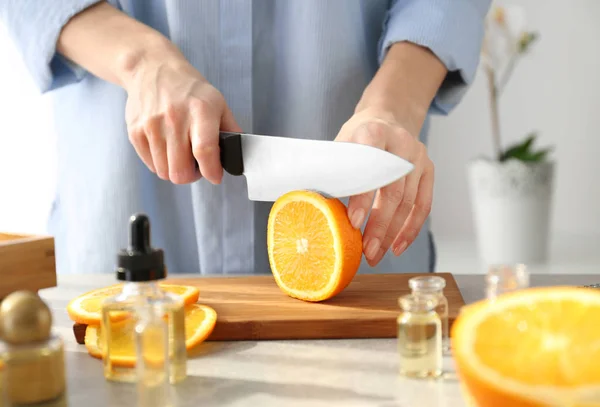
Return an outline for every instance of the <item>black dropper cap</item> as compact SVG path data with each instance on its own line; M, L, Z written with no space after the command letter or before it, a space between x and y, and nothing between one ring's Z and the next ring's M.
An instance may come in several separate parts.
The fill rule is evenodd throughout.
M165 271L163 250L152 248L150 242L150 222L148 218L145 214L136 214L130 217L130 236L129 247L120 251L118 255L118 260L117 279L122 281L137 282L143 282L164 279L166 275Z

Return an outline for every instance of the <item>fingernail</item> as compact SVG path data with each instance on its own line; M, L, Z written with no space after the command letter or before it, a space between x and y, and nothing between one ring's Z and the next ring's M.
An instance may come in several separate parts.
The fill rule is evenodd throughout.
M375 238L371 238L370 241L369 239L365 248L365 253L367 257L368 258L372 258L376 256L380 246L380 242L379 239Z
M352 226L356 229L359 229L364 221L365 213L364 209L360 208L356 210L352 214L351 218L351 222Z
M397 256L398 256L406 249L407 243L408 242L404 241L403 242L396 246L393 250L394 254Z

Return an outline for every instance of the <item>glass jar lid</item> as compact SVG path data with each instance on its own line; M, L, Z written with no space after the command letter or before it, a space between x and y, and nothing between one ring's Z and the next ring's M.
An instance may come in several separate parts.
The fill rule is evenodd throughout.
M432 292L439 291L444 289L446 285L446 281L444 278L437 276L420 276L418 277L414 277L409 280L409 285L410 289L414 292Z

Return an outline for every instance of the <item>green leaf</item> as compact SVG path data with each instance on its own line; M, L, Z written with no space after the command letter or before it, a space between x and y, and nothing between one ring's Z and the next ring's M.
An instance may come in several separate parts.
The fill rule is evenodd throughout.
M530 153L530 149L537 136L536 132L532 132L522 143L515 144L509 147L499 158L501 162L506 160L510 158L514 158L523 157Z
M502 162L510 159L514 159L526 162L541 162L545 160L550 152L554 149L551 147L535 151L532 149L533 143L537 135L534 131L522 142L514 145L510 147L501 154L499 161Z
M531 154L524 160L523 161L535 162L539 162L544 161L546 157L553 149L551 148L547 148L545 149Z
M536 32L528 32L523 34L519 40L518 45L518 52L521 53L526 53L530 46L539 36L540 35Z

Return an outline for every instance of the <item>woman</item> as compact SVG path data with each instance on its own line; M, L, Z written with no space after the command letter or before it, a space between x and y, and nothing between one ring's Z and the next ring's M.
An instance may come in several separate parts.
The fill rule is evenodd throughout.
M63 0L59 2L36 2L32 0L3 0L0 13L38 88L52 96L58 144L58 184L49 227L55 238L59 273L112 272L116 250L127 245L127 219L133 212L145 212L152 218L154 246L165 248L170 273L237 274L269 272L265 230L270 204L248 201L243 178L224 175L218 159L218 129L289 137L333 139L373 145L404 157L416 165L410 176L378 191L348 199L348 214L355 228L364 228L364 257L361 272L409 272L433 270L435 260L428 219L433 193L434 169L425 147L429 113L447 113L457 104L475 75L489 0L251 0L186 0Z

